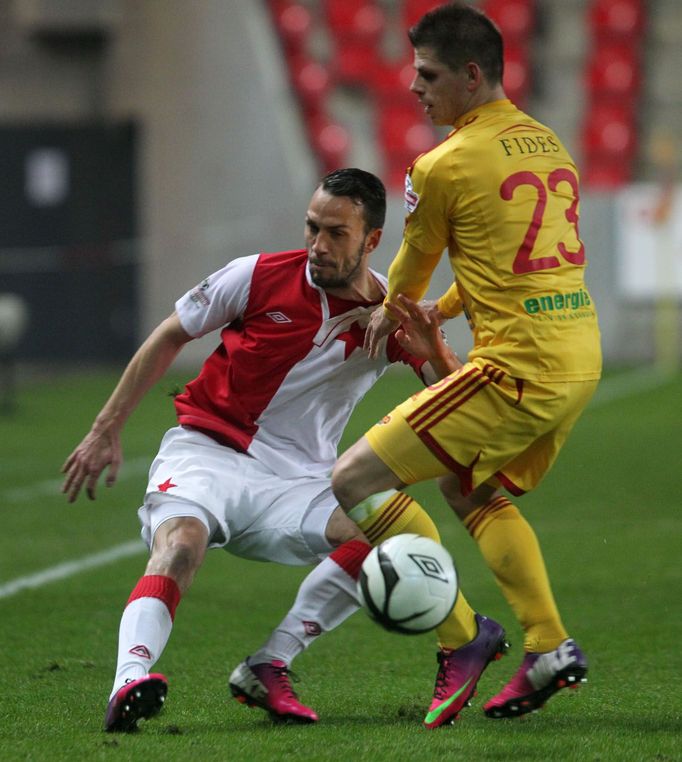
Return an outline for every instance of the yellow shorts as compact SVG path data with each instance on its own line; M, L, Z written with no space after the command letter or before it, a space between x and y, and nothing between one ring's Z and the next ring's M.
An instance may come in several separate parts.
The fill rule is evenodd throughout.
M582 381L544 383L512 378L503 371L482 361L464 364L460 370L407 399L365 434L369 444L390 469L406 484L454 473L458 476L461 490L465 496L482 483L500 485L516 496L536 486L552 465L573 426L595 390L598 381Z

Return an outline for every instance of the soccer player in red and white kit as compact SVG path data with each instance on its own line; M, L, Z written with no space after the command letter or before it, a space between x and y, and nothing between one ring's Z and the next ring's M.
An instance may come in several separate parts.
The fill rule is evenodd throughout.
M354 583L370 545L400 532L413 532L438 539L438 531L422 508L408 495L392 489L364 500L350 518L339 508L331 490L330 477L342 431L355 405L393 361L408 363L427 384L446 375L461 364L418 305L402 302L403 329L386 340L376 359L363 352L364 328L372 311L386 298L386 280L368 267L369 257L380 241L385 215L385 190L378 177L358 169L340 169L324 177L309 203L305 226L306 249L248 256L234 260L176 301L175 311L153 331L131 360L88 433L64 464L64 491L72 502L83 487L93 500L99 477L108 466L106 485L113 485L122 459L120 433L127 418L188 341L220 329L220 344L204 363L199 374L174 401L179 425L166 432L150 470L148 485L139 516L150 556L145 573L132 591L120 623L117 667L104 725L107 731L134 731L140 719L154 716L162 708L168 686L164 675L149 672L160 657L170 635L176 608L202 562L207 548L221 547L246 558L292 564L320 564L304 581L291 612L262 649L240 665L229 680L234 696L278 716L304 722L316 722L317 713L299 702L288 681L288 662L324 631L330 630L359 608ZM476 630L475 614L461 593L454 610L438 631L439 643L451 648L469 641Z

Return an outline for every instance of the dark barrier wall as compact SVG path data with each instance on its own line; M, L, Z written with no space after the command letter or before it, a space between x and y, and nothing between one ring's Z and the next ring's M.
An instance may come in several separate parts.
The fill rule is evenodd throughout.
M115 124L2 126L0 134L0 292L16 292L28 302L30 317L29 332L19 348L19 357L26 359L100 360L125 358L133 350L138 319L137 279L138 263L137 248L131 243L137 240L135 162L136 130L132 124Z

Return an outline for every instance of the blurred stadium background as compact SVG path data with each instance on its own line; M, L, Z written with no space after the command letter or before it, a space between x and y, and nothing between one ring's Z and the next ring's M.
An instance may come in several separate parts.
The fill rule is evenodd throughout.
M332 166L354 164L380 173L392 190L387 232L374 266L385 271L400 239L402 224L401 184L406 163L438 139L408 92L411 56L404 31L434 0L78 0L0 0L0 293L18 294L29 307L28 327L16 351L22 367L122 362L152 326L169 313L178 295L231 258L261 250L291 248L301 245L303 212L318 176ZM583 178L581 233L590 259L588 282L599 308L608 363L676 366L680 345L678 301L682 290L682 239L676 178L677 145L682 137L682 13L676 0L480 0L506 35L506 88L513 100L557 131L577 159ZM453 344L466 351L469 330L455 321L448 329ZM440 293L451 278L445 265L434 280L432 295ZM206 347L190 345L184 361L200 360Z

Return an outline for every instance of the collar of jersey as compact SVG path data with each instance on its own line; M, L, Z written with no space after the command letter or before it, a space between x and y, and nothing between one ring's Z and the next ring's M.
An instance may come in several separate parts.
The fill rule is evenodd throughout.
M507 110L510 105L512 105L510 100L505 98L483 104L469 111L458 118L454 125L454 129L456 130L469 123L478 116L483 113L498 110Z

